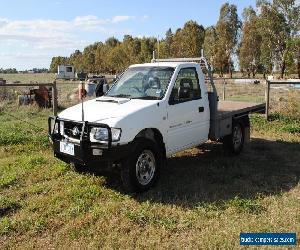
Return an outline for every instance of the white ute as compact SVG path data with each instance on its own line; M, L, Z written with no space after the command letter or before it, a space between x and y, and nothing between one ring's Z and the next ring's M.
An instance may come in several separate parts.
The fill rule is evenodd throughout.
M244 143L248 141L250 136L249 129L250 125L248 114L252 112L263 112L266 104L259 104L224 101L219 103L217 94L210 71L210 67L204 57L196 58L163 59L159 60L153 59L151 63L133 65L129 67L104 95L69 108L65 110L55 117L49 117L49 136L53 145L54 153L56 157L77 167L91 166L99 168L114 167L120 169L122 181L126 189L132 191L144 191L150 188L158 178L161 167L165 165L167 157L180 151L197 146L204 143L208 140L221 140L227 149L236 154L242 150ZM207 88L202 68L208 71L210 92Z

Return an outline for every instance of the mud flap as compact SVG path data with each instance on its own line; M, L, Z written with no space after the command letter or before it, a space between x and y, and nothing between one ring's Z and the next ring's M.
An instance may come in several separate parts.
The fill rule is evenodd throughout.
M248 126L244 128L244 143L247 144L250 142L250 127Z

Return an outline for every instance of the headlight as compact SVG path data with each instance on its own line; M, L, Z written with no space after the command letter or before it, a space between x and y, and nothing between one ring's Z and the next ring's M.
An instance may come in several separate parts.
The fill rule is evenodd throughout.
M97 128L95 127L91 129L90 136L90 140L91 142L108 141L108 129L106 128Z
M108 130L107 128L95 127L91 129L90 136L90 140L91 142L95 142L108 141ZM119 141L120 139L121 133L121 129L115 128L111 128L112 137L112 141Z

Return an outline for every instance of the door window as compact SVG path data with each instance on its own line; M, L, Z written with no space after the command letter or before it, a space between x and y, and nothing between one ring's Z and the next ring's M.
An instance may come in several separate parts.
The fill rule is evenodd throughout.
M196 68L194 67L190 67L188 68L184 68L179 71L178 75L176 80L169 100L169 104L173 105L175 104L193 100L200 99L201 99L201 90L199 84L199 80Z

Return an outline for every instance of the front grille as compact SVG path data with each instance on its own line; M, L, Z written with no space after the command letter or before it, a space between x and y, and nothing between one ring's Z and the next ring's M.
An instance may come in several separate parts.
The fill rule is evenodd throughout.
M64 122L64 134L69 137L75 139L80 140L82 132L83 124L79 123L75 123L71 122L67 121L69 122ZM87 136L87 132L85 130L83 136L85 137Z

